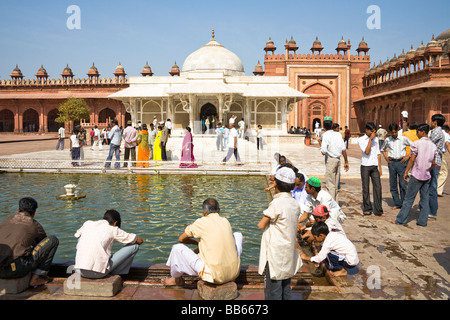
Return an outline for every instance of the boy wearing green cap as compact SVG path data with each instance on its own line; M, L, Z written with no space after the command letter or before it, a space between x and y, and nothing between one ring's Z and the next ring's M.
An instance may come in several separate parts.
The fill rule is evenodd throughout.
M321 190L321 181L316 177L310 177L306 183L305 190L308 194L305 203L302 207L302 215L297 223L299 227L302 222L306 221L313 212L316 207L320 205L324 205L328 208L331 217L338 221L339 223L343 223L346 217L340 207L337 203L327 191Z

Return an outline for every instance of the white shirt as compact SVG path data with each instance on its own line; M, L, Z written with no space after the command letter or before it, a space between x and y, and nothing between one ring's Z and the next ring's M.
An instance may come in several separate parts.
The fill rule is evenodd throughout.
M267 261L268 263L272 280L282 280L290 278L295 275L302 265L302 261L296 248L297 244L297 224L300 214L300 206L290 193L283 192L275 195L273 200L264 212L264 216L267 216L270 220L265 229L262 236L261 242L258 274L263 274Z
M445 138L443 150L444 154L447 150L446 145L446 142L450 143L450 135L446 132L443 129L443 131Z
M263 129L258 129L256 130L257 134L257 138L263 138Z
M234 141L235 136L236 138L236 148L238 145L238 133L236 129L235 128L231 128L229 133L228 148L234 148L235 143Z
M94 128L94 136L96 137L100 137L100 130L98 128Z
M319 253L315 257L311 257L311 261L315 263L319 263L326 259L328 254L332 251L338 255L343 256L345 260L348 264L352 266L356 266L359 262L357 251L355 247L351 241L345 236L338 232L334 232L330 231L326 237L322 244L322 248Z
M72 148L75 147L80 147L79 142L79 138L78 140L77 135L73 134L75 135L73 135L70 137L72 144Z
M229 136L229 132L230 132L229 128L225 127L224 130L224 138L228 138Z
M240 129L244 129L245 123L245 122L241 120L241 121L238 122L239 127Z
M335 158L339 158L342 156L342 152L346 150L345 144L341 134L338 132L332 130L328 130L322 135L322 139L321 152L324 154L328 154L328 156Z
M316 199L309 193L306 198L305 203L302 207L302 211L311 214L313 213L315 207L319 205L325 205L328 209L330 213L330 216L342 224L346 216L343 212L338 204L327 191L321 190L318 194Z
M165 124L165 125L167 128L168 129L172 129L172 125L171 121L167 121Z
M76 248L75 268L80 269L89 270L102 273L106 273L109 268L109 260L111 256L111 251L114 241L117 241L123 244L135 243L137 236L134 234L126 232L117 227L112 226L105 220L101 220L97 221L86 221L81 228L77 230L74 236L79 239Z
M232 117L229 119L229 123L233 123L234 125L236 117Z
M65 129L66 128L63 127L59 128L58 133L60 137L61 138L65 138Z
M366 154L365 151L367 147L369 141L369 137L365 134L364 136L360 137L357 141L360 148L362 152L362 158L361 165L364 166L378 166L378 155L380 155L379 142L377 137L376 137L372 140L371 151L369 155Z

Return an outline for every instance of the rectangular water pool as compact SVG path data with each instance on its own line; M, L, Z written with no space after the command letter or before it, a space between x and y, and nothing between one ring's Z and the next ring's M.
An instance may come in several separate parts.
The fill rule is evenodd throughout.
M220 214L229 220L234 231L242 232L244 239L241 260L242 265L257 265L262 231L257 229L257 225L270 201L270 195L263 190L268 185L264 176L211 176L189 175L165 175L77 174L15 173L2 173L0 177L2 188L0 195L0 220L17 212L19 198L30 196L36 199L39 205L35 218L44 228L47 234L56 236L61 240L54 260L70 261L75 259L76 238L73 236L86 220L101 220L106 209L114 209L120 212L122 219L122 229L136 234L145 239L133 263L154 264L165 263L169 255L172 245L176 244L179 236L183 233L186 226L202 216L202 203L207 197L218 199L221 210ZM76 201L56 200L57 196L65 194L64 186L68 184L76 184L80 193L86 194L85 198ZM113 253L120 247L120 243L113 246Z

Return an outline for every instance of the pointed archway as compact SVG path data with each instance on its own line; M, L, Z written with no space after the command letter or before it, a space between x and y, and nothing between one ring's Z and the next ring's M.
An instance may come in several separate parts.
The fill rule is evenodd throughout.
M201 107L200 114L200 119L202 123L202 133L206 133L209 134L213 132L216 126L216 120L218 116L216 107L212 104L211 103L207 103Z

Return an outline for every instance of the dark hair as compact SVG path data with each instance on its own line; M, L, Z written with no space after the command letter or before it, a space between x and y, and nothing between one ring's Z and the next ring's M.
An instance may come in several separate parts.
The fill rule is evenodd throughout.
M143 124L142 127L143 130L147 130L147 125L145 124Z
M417 121L413 121L415 122L410 123L409 128L410 130L414 130L417 129L418 125L419 125Z
M26 197L19 200L19 211L24 212L26 212L30 214L35 214L37 207L38 209L38 204L36 200L30 197Z
M203 210L207 213L220 213L220 209L219 204L217 200L213 198L208 198L203 202L202 206Z
M325 129L326 130L330 130L332 129L332 125L333 125L332 121L329 120L325 120L323 123L323 125Z
M305 176L301 173L297 172L299 173L296 173L296 178L297 178L301 181L299 182L304 182L305 180Z
M311 227L311 232L314 236L318 236L322 234L327 235L328 235L329 231L329 229L326 223L322 221L318 221L320 222L315 222L312 228Z
M285 167L289 168L293 170L296 175L299 170L290 163L286 162L286 163L280 165L277 169L277 171L282 168Z
M315 189L317 191L315 192L320 192L321 191L321 187L320 186L318 187L313 186L307 182L306 182L310 187L311 188Z
M337 123L333 123L332 128L333 130L341 126Z
M447 125L443 125L442 128L444 130L450 130L450 127Z
M438 126L440 126L440 127L444 125L446 121L445 117L441 114L434 114L431 119L431 121L436 121Z
M295 187L295 183L293 184L288 183L281 181L276 178L273 179L275 180L277 189L281 192L291 192Z
M426 133L427 134L429 133L430 127L428 124L424 123L419 125L418 124L417 131L421 131Z
M108 221L109 224L112 225L115 223L113 222L117 222L116 226L120 228L121 224L121 217L119 212L115 210L111 209L106 211L103 217L104 220Z
M376 129L376 127L374 123L372 122L368 122L367 124L366 122L365 129L372 130Z
M162 126L160 124L157 128L160 130L162 130Z
M389 131L391 131L392 133L393 130L398 131L399 129L399 125L397 123L393 123L389 125Z
M278 162L280 162L283 157L286 161L287 160L285 156L284 155L280 155L278 158Z
M191 128L188 126L187 125L186 130L189 132L191 132Z

